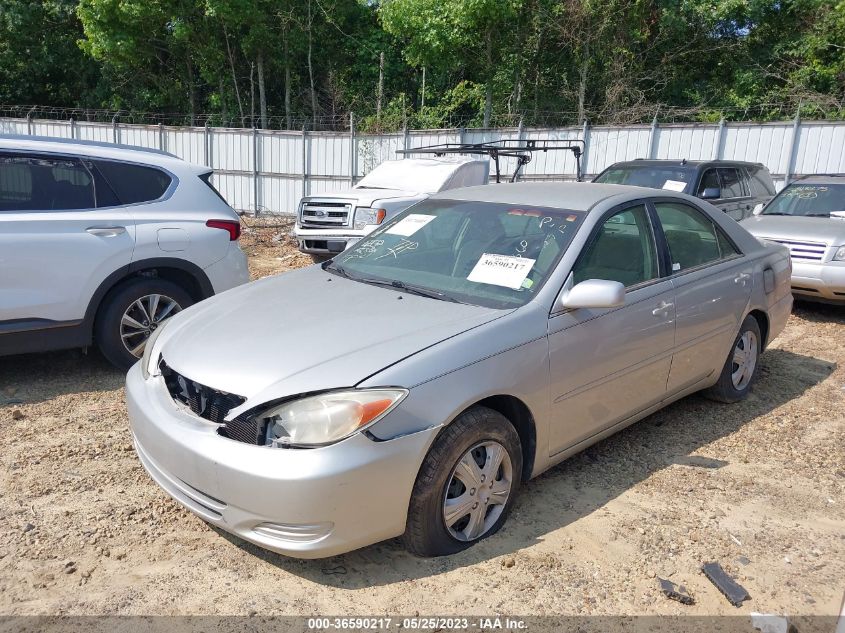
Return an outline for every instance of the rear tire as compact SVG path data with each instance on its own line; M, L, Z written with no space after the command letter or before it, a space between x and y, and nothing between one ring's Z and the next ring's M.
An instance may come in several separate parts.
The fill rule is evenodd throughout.
M114 288L104 299L98 311L94 334L96 343L104 357L118 368L126 370L137 362L143 352L143 346L150 335L161 323L174 314L193 304L194 300L186 290L174 283L163 279L138 277L127 281ZM148 319L144 318L152 308L154 314ZM136 328L133 322L141 326Z
M754 316L747 316L743 322L720 375L718 382L703 393L710 399L725 403L734 403L746 398L758 375L759 360L763 343L759 324Z
M512 506L521 482L522 466L522 452L519 436L510 422L501 414L485 407L476 406L463 413L438 436L423 462L414 486L410 502L406 529L403 539L406 548L413 554L424 557L448 555L464 550L474 543L495 533L503 525Z

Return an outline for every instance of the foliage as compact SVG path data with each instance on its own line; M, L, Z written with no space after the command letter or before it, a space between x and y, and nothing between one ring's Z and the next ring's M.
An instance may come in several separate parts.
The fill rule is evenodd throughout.
M386 131L412 127L567 124L648 121L653 117L703 120L792 117L800 106L802 116L842 117L845 98L845 0L380 0L4 0L0 5L0 103L112 109L171 122L243 126L332 128L348 126L351 111L361 131ZM381 76L383 97L381 111L376 110Z

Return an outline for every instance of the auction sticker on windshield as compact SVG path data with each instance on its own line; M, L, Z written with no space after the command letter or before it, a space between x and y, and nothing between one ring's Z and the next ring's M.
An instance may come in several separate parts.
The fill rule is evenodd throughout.
M679 192L683 192L686 187L687 183L681 181L677 181L669 179L665 181L662 188L668 190Z
M415 233L437 217L436 215L414 214L410 214L388 229L385 233L407 237Z
M466 279L470 281L495 285L505 287L516 290L520 288L531 270L536 260L527 258L505 255L484 253Z

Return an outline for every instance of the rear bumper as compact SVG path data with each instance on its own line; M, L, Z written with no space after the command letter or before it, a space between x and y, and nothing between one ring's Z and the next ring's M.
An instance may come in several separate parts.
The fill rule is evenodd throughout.
M840 302L845 303L845 262L809 263L793 261L793 268L791 284L793 294L800 298L813 299L830 302Z
M231 242L225 256L204 270L210 281L216 295L224 291L248 282L250 279L247 258L237 242Z
M769 324L769 329L767 339L764 344L768 346L785 328L792 310L794 300L792 294L786 293L782 298L768 308L767 312Z
M126 393L131 429L138 456L151 477L175 500L211 524L271 551L302 558L317 558L331 556L403 534L409 501L418 469L438 429L430 429L387 441L374 441L360 433L331 446L307 450L278 449L241 443L217 435L217 427L176 406L159 377L143 380L138 363L127 374Z

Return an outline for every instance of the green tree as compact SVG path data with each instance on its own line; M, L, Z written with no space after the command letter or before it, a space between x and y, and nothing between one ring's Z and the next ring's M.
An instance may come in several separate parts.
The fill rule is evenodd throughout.
M0 5L0 104L31 104L61 106L77 106L92 105L100 80L98 65L78 48L77 42L83 35L82 26L76 17L76 0L45 0L38 2L27 0L4 0Z
M514 33L512 26L519 13L522 0L387 0L380 6L380 15L385 29L405 41L404 54L411 64L418 67L424 66L442 72L457 66L465 69L467 77L480 78L485 87L485 96L482 126L489 127L493 105L494 79L498 65L513 42L509 36Z

